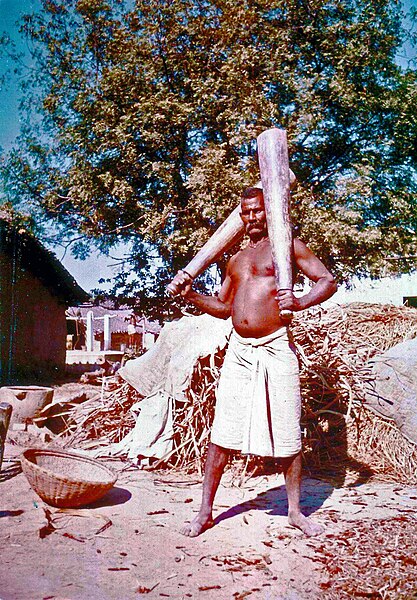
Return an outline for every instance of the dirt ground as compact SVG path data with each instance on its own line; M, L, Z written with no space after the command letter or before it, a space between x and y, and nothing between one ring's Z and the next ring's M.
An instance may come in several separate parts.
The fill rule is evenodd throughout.
M297 600L320 598L417 598L417 572L414 558L417 554L416 524L417 490L392 483L370 482L360 485L337 487L323 480L306 478L303 483L302 504L305 512L326 526L325 533L318 538L307 538L286 524L286 502L282 474L250 478L239 488L231 472L226 473L215 503L215 526L197 538L189 539L179 534L179 527L198 510L201 486L198 478L170 472L151 472L129 467L120 460L105 462L119 473L116 485L100 502L77 511L61 512L44 504L30 487L16 460L22 448L8 443L0 481L0 538L1 542L0 583L0 600L94 599L107 600L171 598ZM53 528L47 526L48 509Z
M34 493L20 468L19 457L25 447L49 441L23 433L9 436L0 477L0 600L117 600L169 598L276 600L346 599L355 597L417 599L417 490L400 484L369 480L359 484L354 473L348 473L343 482L323 472L320 478L304 478L302 504L304 512L325 526L325 533L315 539L307 538L286 524L287 505L283 476L277 473L248 478L243 483L233 468L225 474L215 502L215 526L197 538L186 538L179 533L182 524L198 512L201 490L200 477L171 471L145 471L119 460L103 461L118 473L117 484L99 502L78 510L62 511L48 506ZM68 383L55 390L55 399L64 402L101 393L97 387Z

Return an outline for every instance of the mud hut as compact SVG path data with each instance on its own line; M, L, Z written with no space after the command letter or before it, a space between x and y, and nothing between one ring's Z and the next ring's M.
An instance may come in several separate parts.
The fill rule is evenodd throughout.
M89 297L53 254L44 247L42 243L24 229L14 225L10 218L4 214L0 214L0 379L1 385L55 379L63 373L65 368L66 336L66 317L65 312L68 306L85 302Z

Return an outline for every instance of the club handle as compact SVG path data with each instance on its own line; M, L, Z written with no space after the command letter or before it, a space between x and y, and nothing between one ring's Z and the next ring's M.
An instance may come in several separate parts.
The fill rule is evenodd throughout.
M279 311L279 313L282 320L289 321L293 318L293 311L288 309L284 309ZM288 284L290 282L287 282L287 285L288 286L284 287L281 282L281 286L277 285L278 289L283 290L287 290L292 291L292 287L289 287ZM279 282L276 283L279 284Z
M180 290L179 287L171 282L171 283L166 286L165 290L168 296L174 297L180 294Z

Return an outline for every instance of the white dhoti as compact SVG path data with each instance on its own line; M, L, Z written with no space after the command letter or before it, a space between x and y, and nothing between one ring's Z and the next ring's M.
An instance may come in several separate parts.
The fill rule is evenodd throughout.
M301 449L301 432L300 428L301 402L298 360L292 347L289 342L287 328L283 327L270 335L260 338L244 338L233 331L222 369L216 396L216 407L211 436L212 443L227 448L241 451L246 454L254 454L262 456L287 457L297 454Z

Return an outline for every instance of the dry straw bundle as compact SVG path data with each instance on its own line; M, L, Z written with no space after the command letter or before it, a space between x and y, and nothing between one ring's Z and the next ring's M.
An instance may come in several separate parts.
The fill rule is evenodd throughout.
M79 447L85 449L97 448L119 442L134 426L135 420L129 409L135 403L142 399L129 384L123 382L109 393L105 393L103 387L101 396L87 401L72 408L68 416L69 427L61 434L64 439L64 447Z
M327 309L317 308L296 315L291 326L292 337L300 359L303 406L304 454L308 465L321 470L336 470L337 465L359 472L370 471L398 480L417 481L417 449L401 436L396 427L362 408L364 386L372 376L366 365L369 358L388 349L394 345L417 335L417 309L385 305L356 303ZM154 468L167 463L178 468L201 471L202 461L208 441L210 428L214 412L215 391L224 355L223 351L200 360L196 363L185 401L176 403L174 418L174 448L170 455L155 463ZM128 410L140 398L128 384L123 383L110 393L102 394L101 399L75 407L72 413L73 424L68 433L67 445L91 448L119 441L135 424Z
M300 358L302 392L303 396L303 424L305 428L305 458L311 466L328 471L335 467L343 466L359 474L367 475L372 472L389 479L417 482L417 447L403 438L394 424L375 415L363 407L366 384L373 379L372 370L367 366L369 359L399 343L417 336L417 309L376 304L354 303L326 310L318 309L297 316L292 327L294 342Z

